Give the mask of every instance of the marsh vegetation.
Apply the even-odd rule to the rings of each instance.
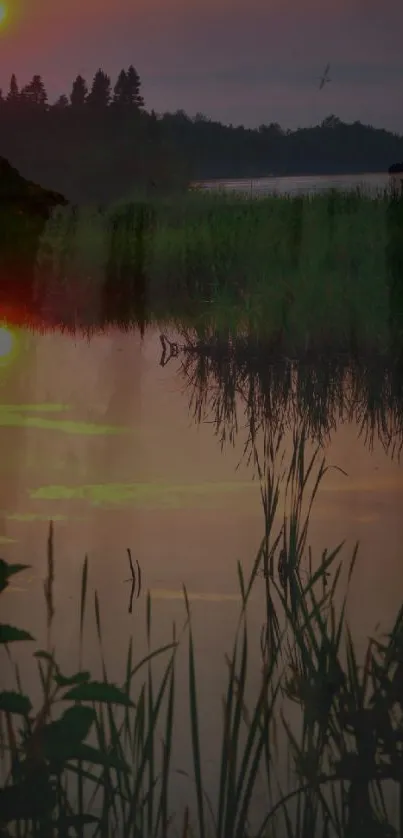
[[[363,658],[358,652],[346,618],[349,585],[360,556],[358,544],[349,556],[341,543],[313,557],[309,541],[309,522],[328,467],[319,452],[325,437],[342,417],[355,415],[366,441],[377,433],[386,452],[399,455],[402,443],[402,200],[399,195],[329,194],[312,198],[265,198],[258,202],[232,197],[192,194],[175,199],[138,195],[129,203],[104,210],[68,208],[54,213],[34,253],[27,256],[30,316],[45,327],[88,333],[115,325],[145,333],[150,324],[161,328],[161,366],[177,359],[194,420],[200,423],[209,412],[222,448],[234,442],[239,426],[237,407],[241,403],[247,434],[244,452],[258,477],[263,515],[260,546],[248,575],[239,561],[236,574],[242,604],[233,645],[222,663],[228,670],[216,759],[220,776],[215,800],[206,795],[197,670],[190,599],[183,588],[183,623],[160,649],[152,647],[152,603],[148,591],[146,613],[147,656],[138,659],[135,637],[128,637],[126,650],[116,649],[124,676],[113,683],[108,674],[99,595],[90,591],[90,564],[86,557],[82,566],[77,625],[78,653],[76,669],[62,670],[52,633],[55,615],[53,591],[58,568],[52,523],[49,530],[45,587],[46,640],[36,640],[16,626],[0,625],[2,665],[15,681],[0,693],[1,753],[0,825],[4,835],[29,836],[114,835],[144,838],[173,835],[225,838],[348,838],[397,836],[403,831],[402,704],[401,649],[403,606],[391,621],[389,634],[370,637]],[[195,792],[195,806],[172,812],[170,792],[178,771],[171,758],[176,734],[177,654],[185,645],[187,656],[187,693],[192,763],[189,787]],[[23,643],[33,643],[41,700],[32,701],[15,650]],[[101,660],[99,673],[85,660],[84,641],[91,601]],[[257,587],[263,594],[264,610],[260,635],[252,636],[248,621],[251,596]],[[13,320],[26,305],[26,287],[18,274],[7,287]],[[4,595],[12,577],[27,567],[0,559],[0,591]],[[264,813],[256,826],[255,793],[258,781],[264,788]],[[251,665],[251,648],[259,650],[258,683]],[[128,547],[132,578],[146,595]],[[293,447],[286,457],[285,428],[292,432]],[[21,219],[14,215],[15,235],[23,238]],[[162,677],[153,667],[160,658],[165,662]],[[313,440],[318,447],[310,459],[306,447]],[[281,488],[285,489],[284,510],[279,510]],[[287,776],[278,767],[288,761]]]
[[[281,352],[290,358],[310,350],[320,354],[355,352],[365,355],[388,355],[392,328],[395,342],[399,338],[395,328],[401,312],[400,286],[402,201],[386,194],[375,199],[358,193],[340,194],[334,192],[323,196],[288,198],[267,197],[256,202],[230,196],[193,195],[177,200],[148,202],[142,199],[104,214],[60,211],[49,225],[38,254],[37,298],[44,315],[52,316],[52,305],[74,324],[101,326],[126,319],[140,324],[169,321],[214,328],[223,333],[246,331],[271,339]],[[90,300],[103,299],[102,308],[91,312]]]
[[[242,599],[237,632],[228,658],[227,692],[223,698],[222,737],[216,748],[221,777],[216,801],[204,798],[202,746],[199,733],[197,665],[193,644],[191,608],[184,588],[184,621],[179,634],[175,627],[164,648],[153,649],[150,643],[152,620],[150,595],[147,600],[147,635],[151,646],[145,660],[136,660],[136,638],[128,638],[124,682],[110,683],[103,651],[101,610],[97,593],[90,595],[88,559],[83,563],[78,621],[79,653],[75,672],[62,673],[52,641],[54,610],[53,588],[57,569],[51,523],[47,549],[47,577],[44,589],[47,627],[47,643],[34,651],[43,696],[38,706],[33,706],[12,650],[21,642],[35,642],[29,634],[9,625],[1,625],[2,666],[14,668],[15,688],[0,692],[2,773],[3,786],[0,792],[1,821],[4,835],[84,835],[165,836],[172,834],[246,838],[251,834],[249,825],[254,787],[259,774],[266,779],[266,812],[256,836],[383,836],[400,834],[403,814],[401,804],[394,824],[390,817],[391,784],[401,801],[402,774],[401,759],[401,640],[403,607],[391,622],[389,635],[370,638],[364,660],[359,661],[345,616],[348,587],[359,552],[358,544],[351,557],[345,556],[342,543],[323,552],[315,571],[307,538],[310,511],[327,469],[317,450],[310,461],[304,461],[306,430],[302,424],[294,436],[294,450],[284,474],[287,486],[283,525],[277,533],[273,525],[281,485],[278,464],[282,446],[282,434],[265,434],[264,459],[259,465],[265,532],[248,579],[238,563],[238,583]],[[175,716],[175,660],[179,643],[188,647],[188,697],[197,813],[169,811],[169,784],[176,781],[170,760]],[[101,657],[102,678],[92,677],[83,658],[83,639],[90,596],[92,600]],[[265,587],[266,612],[260,638],[251,638],[248,629],[248,599],[255,585]],[[246,702],[250,645],[259,641],[261,655],[260,686],[251,704]],[[284,734],[290,765],[286,788],[278,776],[280,728]],[[0,561],[2,593],[14,575],[27,567]],[[160,655],[166,657],[164,676],[156,684],[152,661]],[[298,708],[298,723],[290,723],[290,702]],[[345,588],[340,607],[335,606],[336,590]],[[308,501],[308,514],[303,514],[304,501]],[[162,742],[157,734],[162,723]],[[281,549],[282,567],[277,564]]]

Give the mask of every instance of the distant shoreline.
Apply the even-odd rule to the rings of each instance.
[[[366,170],[362,171],[349,171],[345,172],[335,171],[321,172],[307,171],[295,173],[270,173],[262,175],[233,177],[215,177],[200,179],[189,184],[193,187],[202,186],[206,184],[235,183],[252,183],[263,180],[294,179],[305,177],[316,178],[341,177],[370,177],[381,176],[386,178],[390,177],[387,170],[383,170],[371,171]]]

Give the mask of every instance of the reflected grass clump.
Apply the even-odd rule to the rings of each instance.
[[[386,453],[399,460],[403,444],[403,379],[398,357],[374,355],[355,359],[349,354],[328,357],[308,351],[298,360],[283,356],[271,339],[257,338],[253,333],[244,335],[224,334],[205,329],[187,329],[179,327],[170,338],[166,333],[160,334],[161,350],[160,367],[176,362],[179,377],[187,394],[189,411],[197,425],[207,422],[213,424],[222,450],[228,442],[233,446],[244,428],[248,428],[248,438],[244,446],[243,458],[249,458],[251,443],[266,425],[292,429],[296,418],[304,417],[309,438],[324,446],[329,443],[338,423],[355,422],[359,428],[359,436],[372,451],[376,436]]]
[[[345,572],[340,545],[323,555],[315,566],[307,546],[309,519],[326,468],[324,460],[317,466],[318,450],[306,461],[307,434],[303,425],[295,433],[290,465],[284,466],[283,434],[266,432],[262,458],[254,445],[255,464],[260,481],[266,530],[248,580],[238,562],[238,577],[242,606],[231,654],[226,659],[228,667],[227,691],[223,699],[223,723],[217,758],[220,769],[216,800],[205,796],[203,753],[200,738],[197,667],[189,599],[184,588],[185,620],[181,635],[161,649],[151,650],[151,602],[148,594],[146,616],[148,655],[136,664],[132,639],[128,643],[123,683],[110,683],[105,662],[99,600],[95,592],[94,611],[103,677],[96,681],[84,667],[83,641],[88,595],[88,561],[83,564],[79,614],[79,650],[76,673],[62,673],[51,641],[55,609],[53,594],[55,568],[52,524],[48,533],[46,594],[47,648],[34,651],[42,690],[41,706],[34,709],[15,661],[16,689],[0,692],[1,754],[0,825],[4,834],[29,836],[114,835],[144,838],[173,835],[225,838],[307,838],[312,836],[350,838],[399,835],[403,826],[403,795],[401,653],[403,630],[403,606],[386,640],[370,640],[363,664],[359,663],[345,618],[346,596],[338,594]],[[171,761],[174,732],[177,648],[184,641],[188,650],[188,692],[196,809],[174,816],[169,806],[169,788],[175,774]],[[247,622],[248,601],[254,585],[265,585],[265,619],[260,637],[261,669],[253,700],[246,702],[251,645],[260,639],[251,637]],[[0,640],[11,663],[11,643],[34,640],[28,633],[4,624],[0,626]],[[257,827],[251,825],[254,813],[253,795],[259,774],[264,776],[266,807]],[[400,808],[395,829],[392,823],[384,791],[389,783],[396,788]],[[4,592],[12,576],[27,567],[0,562],[0,592]],[[280,747],[288,753],[290,765],[286,788],[278,771]],[[155,656],[169,655],[162,678],[156,683],[152,667]],[[282,484],[285,488],[284,518],[277,534],[274,523]],[[347,568],[347,591],[357,556],[357,546]],[[299,724],[292,723],[289,708],[293,703],[299,712]]]

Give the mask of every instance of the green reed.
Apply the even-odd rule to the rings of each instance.
[[[389,231],[387,218],[391,195],[386,190],[373,198],[358,190],[351,193],[330,192],[313,196],[281,197],[271,195],[256,201],[237,195],[189,194],[180,198],[140,200],[99,213],[85,209],[79,211],[77,229],[71,227],[71,208],[58,210],[43,239],[38,261],[38,273],[44,260],[52,261],[54,272],[73,286],[79,276],[102,287],[101,263],[105,265],[109,251],[108,272],[124,294],[125,276],[130,276],[125,310],[130,321],[130,298],[134,296],[132,277],[139,269],[139,251],[141,271],[144,275],[149,319],[158,321],[173,319],[211,324],[219,329],[244,328],[266,335],[272,333],[284,339],[289,354],[308,347],[333,345],[345,350],[354,339],[361,349],[385,350],[388,341],[389,289],[387,251]],[[146,216],[140,235],[138,220]]]

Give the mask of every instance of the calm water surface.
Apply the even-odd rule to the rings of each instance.
[[[307,175],[280,177],[272,177],[253,179],[220,179],[202,182],[205,189],[221,189],[251,194],[257,197],[273,193],[294,195],[301,194],[313,194],[323,192],[332,189],[347,190],[360,188],[373,193],[387,188],[391,177],[386,173],[368,173],[344,175]]]
[[[150,589],[153,608],[153,644],[171,641],[173,620],[179,629],[186,618],[181,587],[185,583],[191,602],[195,634],[201,720],[207,785],[213,792],[217,782],[218,745],[221,727],[220,698],[226,686],[225,652],[231,652],[240,601],[235,562],[240,559],[247,572],[251,567],[264,531],[259,486],[252,466],[241,458],[248,431],[241,429],[233,445],[220,446],[210,419],[196,425],[189,410],[189,398],[178,358],[161,368],[159,330],[149,330],[142,344],[137,334],[114,331],[87,339],[54,332],[43,334],[15,330],[12,349],[4,350],[0,368],[1,406],[0,539],[3,558],[32,564],[2,597],[3,620],[27,629],[44,645],[43,581],[46,573],[46,542],[49,519],[55,522],[56,574],[55,590],[56,610],[55,639],[59,660],[74,672],[77,661],[79,584],[83,557],[89,554],[90,586],[99,592],[106,655],[111,679],[122,681],[129,633],[134,633],[136,655],[145,654],[145,592]],[[326,474],[313,509],[308,541],[318,562],[321,551],[345,540],[344,556],[350,558],[356,540],[360,541],[359,560],[349,599],[349,620],[360,648],[379,620],[387,630],[403,598],[402,526],[403,478],[401,467],[375,438],[372,452],[359,435],[359,416],[355,422],[340,421],[323,451],[328,463],[341,467],[347,475],[333,469]],[[258,639],[264,618],[263,590],[256,586],[248,627],[257,644],[251,646],[251,690],[260,673]],[[142,592],[129,615],[127,546],[142,568]],[[186,645],[179,658],[178,706],[181,720],[187,714]],[[99,656],[92,614],[87,627],[86,665],[96,673],[99,669]],[[189,768],[190,748],[182,724],[176,735],[175,767]],[[176,781],[173,791],[174,808],[182,809],[191,796],[185,780]],[[32,649],[21,650],[26,679],[34,678],[28,662]],[[292,430],[285,437],[286,455],[292,455]],[[276,523],[282,524],[283,507],[281,503]]]
[[[158,330],[148,332],[142,345],[137,335],[114,332],[87,340],[54,332],[43,335],[20,332],[15,334],[16,351],[1,368],[1,405],[0,421],[2,438],[1,525],[0,536],[10,557],[28,551],[34,566],[29,597],[43,574],[43,557],[49,518],[55,520],[59,574],[71,582],[86,551],[92,558],[94,581],[110,592],[115,579],[117,599],[123,599],[120,578],[127,576],[125,549],[130,546],[143,568],[143,584],[154,592],[156,600],[181,599],[182,582],[207,602],[231,600],[237,592],[236,559],[250,563],[261,540],[263,522],[258,482],[252,466],[240,461],[247,431],[241,430],[233,447],[227,444],[221,452],[211,419],[196,425],[189,414],[189,400],[177,358],[163,369],[159,364],[161,349]],[[367,584],[369,598],[378,580],[384,584],[386,612],[391,607],[389,596],[401,595],[400,567],[397,559],[400,524],[398,512],[402,498],[403,480],[400,465],[375,441],[373,453],[358,436],[358,425],[341,423],[323,450],[328,462],[347,471],[349,476],[331,470],[324,479],[313,517],[312,546],[318,550],[345,537],[351,546],[358,538],[362,544],[361,592]],[[378,588],[375,599],[368,602],[368,611],[381,611],[382,595]],[[13,609],[26,597],[21,590],[13,598]],[[382,544],[382,558],[376,555],[375,546]],[[291,454],[291,436],[285,449]]]

